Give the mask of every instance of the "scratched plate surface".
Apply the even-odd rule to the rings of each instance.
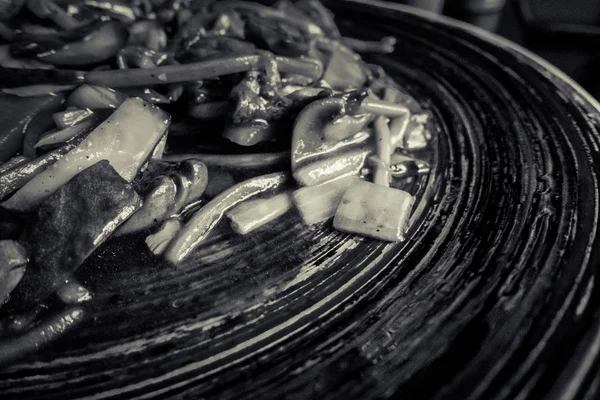
[[[407,242],[395,245],[334,232],[328,224],[306,228],[292,212],[277,224],[250,237],[239,238],[223,228],[182,267],[165,266],[145,253],[138,240],[114,241],[97,251],[77,274],[96,295],[84,323],[51,345],[0,370],[0,391],[5,399],[125,398],[318,399],[426,398],[495,399],[524,398],[593,398],[598,395],[600,336],[598,275],[600,262],[597,232],[599,155],[598,104],[554,68],[492,35],[446,20],[379,2],[327,2],[337,14],[343,31],[369,39],[393,34],[400,40],[394,55],[373,59],[427,107],[436,119],[430,154],[431,174],[403,185],[418,197]]]

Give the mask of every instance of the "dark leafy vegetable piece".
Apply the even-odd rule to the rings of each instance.
[[[194,84],[187,85],[187,89],[191,104],[198,104],[214,102],[214,101],[227,100],[234,84],[230,78],[230,80],[215,78],[217,79],[207,79],[193,83]],[[234,83],[239,83],[239,80]]]
[[[237,37],[241,39],[245,39],[244,32],[244,25],[245,23],[240,16],[236,13],[220,13],[214,22],[212,29],[206,31],[210,35],[215,35]]]
[[[140,198],[127,182],[115,171],[108,161],[102,160],[81,172],[44,201],[31,220],[24,236],[29,248],[32,264],[12,295],[6,306],[10,309],[23,310],[44,299],[56,290],[73,271],[128,218],[141,206]]]
[[[207,32],[214,23],[217,17],[217,14],[212,12],[199,12],[191,15],[184,21],[178,30],[170,45],[176,47],[180,45],[182,41],[192,38],[203,32]],[[243,28],[241,31],[243,36]]]
[[[174,37],[170,40],[169,49],[181,51],[183,44],[183,49],[198,36],[211,37],[217,36],[234,38],[244,40],[244,23],[239,14],[232,11],[217,13],[203,11],[189,16],[187,19],[181,21],[181,25]],[[180,16],[185,15],[180,11]],[[191,13],[190,9],[186,11]]]
[[[10,45],[6,44],[0,46],[0,66],[7,68],[13,68],[36,69],[51,69],[51,66],[36,59],[26,58],[22,58],[14,57],[10,52]]]
[[[44,96],[29,98],[24,98],[8,95],[0,95],[0,109],[2,109],[0,116],[0,162],[6,161],[22,148],[25,133],[29,124],[35,117],[39,113],[44,110],[52,110],[58,107],[64,100],[64,96]]]

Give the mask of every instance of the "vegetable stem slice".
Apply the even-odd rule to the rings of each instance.
[[[20,165],[0,174],[0,199],[2,199],[23,186],[32,179],[39,173],[53,164],[65,154],[76,146],[76,143],[71,143],[64,144],[64,146],[43,155],[35,159]]]
[[[26,163],[29,159],[30,158],[20,155],[18,155],[1,164],[0,165],[0,175],[5,173],[9,171],[14,168]]]
[[[362,102],[361,107],[364,112],[371,113],[375,115],[389,117],[391,118],[396,117],[400,117],[410,112],[406,106],[389,102],[367,98]]]
[[[126,181],[131,182],[140,168],[162,137],[169,124],[170,118],[168,114],[160,109],[139,99],[132,98],[127,100],[105,121],[95,129],[76,147],[63,156],[51,167],[41,172],[27,183],[2,205],[6,208],[18,212],[27,212],[32,210],[51,194],[77,174],[102,159],[108,160],[115,169]]]
[[[5,365],[27,354],[37,351],[43,346],[51,342],[64,333],[69,330],[80,324],[84,317],[84,310],[80,307],[76,306],[57,313],[33,328],[31,330],[20,336],[3,341],[0,345],[0,364]]]
[[[293,203],[290,195],[287,191],[268,198],[251,200],[244,202],[227,212],[227,216],[230,220],[230,224],[233,230],[238,233],[244,235],[276,219],[284,214],[293,207]]]
[[[223,154],[193,153],[173,154],[165,155],[162,159],[165,161],[180,161],[188,159],[195,159],[200,161],[209,166],[228,168],[257,168],[279,166],[283,167],[289,163],[290,151],[280,151],[282,152],[262,153],[234,154]]]
[[[355,181],[345,192],[336,212],[333,223],[335,228],[342,231],[376,238],[389,241],[402,241],[407,228],[414,199],[408,192],[379,185],[364,181]]]
[[[374,128],[376,133],[377,158],[379,159],[379,163],[376,164],[374,176],[374,182],[379,185],[385,186],[389,186],[390,178],[390,156],[392,152],[391,141],[390,137],[391,137],[387,119],[384,117],[379,117],[375,120],[375,124]]]
[[[293,200],[304,222],[309,225],[315,224],[323,221],[331,217],[333,217],[345,191],[353,183],[361,178],[354,176],[345,176],[316,185],[297,189],[293,194]]]
[[[372,150],[359,148],[344,152],[334,156],[313,162],[295,170],[293,176],[299,184],[306,186],[313,186],[341,176],[350,175],[358,175],[361,169],[364,165],[367,157],[371,154]]]
[[[195,81],[257,69],[261,67],[263,56],[255,55],[248,56],[227,57],[195,63],[159,66],[155,68],[143,69],[130,69],[103,71],[91,71],[86,74],[84,79],[86,83],[102,86],[113,87],[120,87],[143,86],[171,83]],[[284,57],[276,57],[278,67],[281,72],[306,75],[316,78],[320,77],[322,69],[318,63],[306,60],[292,59]]]

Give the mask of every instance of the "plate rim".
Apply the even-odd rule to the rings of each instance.
[[[361,6],[368,6],[391,10],[413,15],[426,20],[459,29],[469,33],[489,43],[500,47],[506,50],[515,52],[543,68],[576,91],[575,92],[589,103],[596,111],[600,116],[600,101],[596,99],[578,83],[564,72],[554,65],[542,57],[520,45],[493,32],[484,29],[472,24],[430,11],[407,5],[396,3],[386,0],[341,0],[341,3],[352,3]],[[576,97],[574,100],[579,101]]]

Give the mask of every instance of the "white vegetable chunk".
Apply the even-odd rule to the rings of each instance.
[[[26,212],[35,208],[46,198],[80,172],[101,160],[105,159],[109,161],[112,166],[126,181],[131,182],[163,136],[170,122],[170,116],[159,108],[138,98],[132,98],[127,100],[106,120],[95,129],[76,147],[47,169],[41,172],[19,190],[2,205],[6,208],[18,212]]]

